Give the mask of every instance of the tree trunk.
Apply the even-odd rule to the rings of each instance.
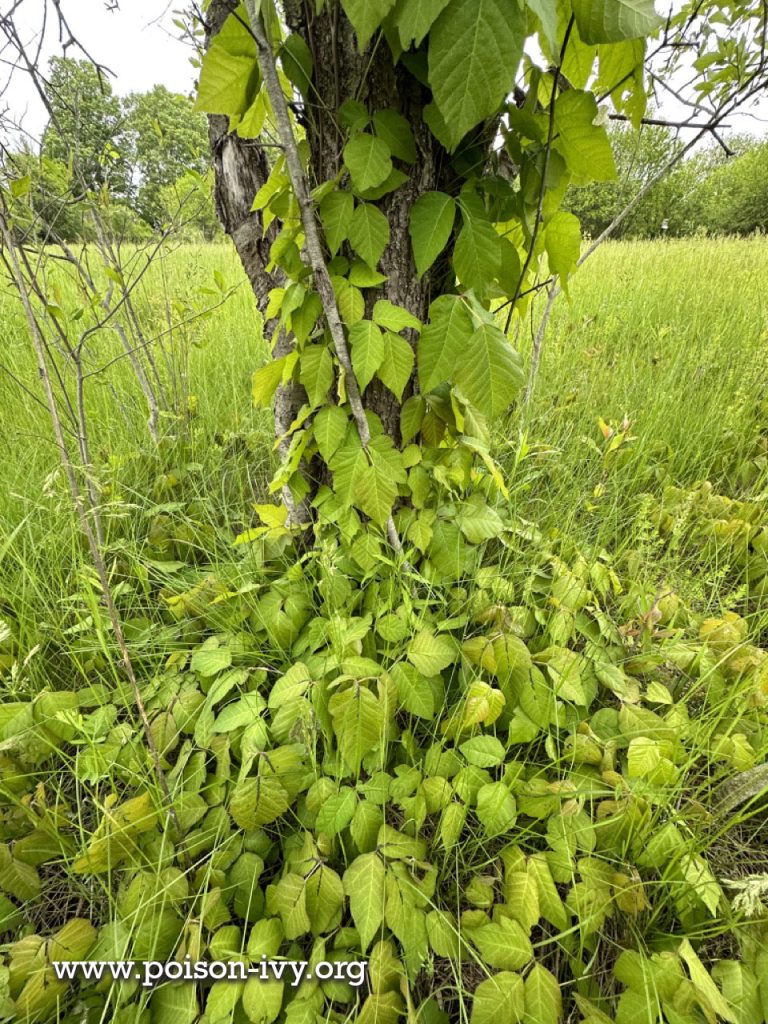
[[[353,28],[338,4],[328,4],[319,15],[305,0],[288,0],[283,4],[288,28],[305,40],[314,60],[313,76],[306,105],[294,108],[305,131],[310,150],[310,180],[313,187],[336,176],[341,168],[345,135],[335,116],[342,102],[353,98],[363,103],[371,113],[393,108],[409,122],[417,147],[418,156],[412,166],[394,161],[407,177],[404,183],[377,203],[390,223],[390,241],[378,266],[388,280],[378,289],[366,289],[366,315],[370,317],[375,301],[384,297],[424,321],[443,274],[439,264],[419,279],[413,260],[408,230],[411,206],[427,190],[440,189],[450,192],[453,176],[447,155],[424,123],[423,112],[430,95],[408,72],[393,63],[388,46],[381,41],[360,54]],[[216,208],[224,228],[232,238],[262,311],[270,289],[281,283],[279,276],[264,270],[269,262],[269,249],[281,226],[275,221],[264,235],[261,214],[251,211],[253,196],[269,175],[269,162],[260,144],[228,133],[227,118],[211,115],[209,122],[216,186]],[[398,444],[400,440],[399,421],[400,402],[376,379],[368,386],[365,406],[380,417],[383,427]],[[303,388],[291,385],[279,391],[275,406],[276,436],[282,436],[304,400]],[[217,33],[231,8],[226,0],[214,0],[208,12],[207,40]],[[291,338],[280,339],[281,353],[290,349]],[[413,392],[416,380],[412,378],[404,397]]]
[[[423,111],[431,96],[401,65],[395,66],[385,41],[374,42],[361,55],[354,30],[338,4],[329,4],[316,16],[312,5],[301,0],[286,0],[284,6],[288,28],[303,37],[314,57],[313,79],[302,122],[310,145],[312,187],[337,176],[342,165],[342,152],[347,137],[334,116],[343,102],[355,98],[372,113],[393,108],[409,122],[419,154],[412,167],[395,159],[395,165],[407,175],[407,181],[377,202],[390,223],[390,240],[378,267],[388,280],[381,288],[366,290],[366,316],[370,317],[374,302],[383,297],[425,321],[438,271],[431,271],[419,280],[413,260],[408,230],[411,206],[423,192],[444,187],[451,174],[446,154],[424,123]],[[379,416],[385,430],[399,444],[399,401],[375,378],[366,391],[366,407]],[[413,380],[404,397],[413,391]]]
[[[281,227],[276,220],[265,232],[261,213],[251,209],[255,195],[268,178],[270,167],[265,150],[257,140],[242,139],[235,133],[230,133],[227,116],[210,115],[208,119],[210,144],[215,181],[214,197],[217,215],[225,231],[231,238],[252,288],[263,320],[263,333],[266,341],[270,342],[279,326],[278,321],[265,319],[269,290],[284,283],[280,270],[268,272],[270,248]],[[283,438],[278,449],[281,459],[285,457],[290,441],[285,435],[306,398],[305,390],[296,382],[278,388],[274,404],[275,438]],[[213,0],[209,9],[206,27],[206,45],[218,33],[232,8],[228,0]],[[283,494],[292,523],[304,524],[308,518],[305,505],[296,505],[287,488]],[[277,359],[291,351],[292,341],[281,329],[274,344],[274,355]]]

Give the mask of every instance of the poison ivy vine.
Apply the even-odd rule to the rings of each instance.
[[[254,374],[254,400],[269,405],[279,385],[300,384],[305,398],[288,431],[286,453],[271,484],[274,493],[289,488],[295,501],[311,500],[317,524],[334,524],[347,549],[372,553],[386,540],[433,579],[449,532],[465,560],[468,548],[497,534],[501,523],[491,507],[505,486],[488,450],[492,428],[510,408],[523,383],[522,361],[498,323],[499,306],[523,313],[545,267],[566,285],[580,255],[579,221],[559,207],[567,186],[614,177],[614,162],[598,106],[599,94],[638,124],[645,110],[643,67],[646,37],[660,26],[651,0],[614,4],[599,0],[536,0],[524,6],[513,0],[457,0],[423,3],[347,0],[342,4],[362,54],[381,46],[424,95],[423,120],[443,167],[432,188],[413,194],[407,210],[408,251],[402,273],[429,279],[429,301],[414,309],[381,270],[381,260],[393,240],[386,199],[410,184],[409,174],[423,156],[410,122],[400,110],[371,108],[353,95],[341,97],[338,112],[338,172],[327,180],[316,180],[314,148],[326,145],[313,120],[313,54],[299,33],[287,33],[271,0],[239,5],[212,40],[201,69],[197,108],[228,117],[231,131],[276,145],[270,175],[252,200],[266,227],[280,223],[269,257],[283,281],[271,293],[265,317],[277,324],[270,343],[287,334],[292,346]],[[373,382],[387,390],[400,415],[386,429],[370,396]],[[445,513],[445,502],[464,494],[459,519]],[[528,38],[540,48],[538,63],[523,53]],[[280,88],[269,90],[272,70]]]
[[[113,543],[110,579],[76,571],[67,601],[86,687],[28,692],[25,673],[32,658],[9,627],[0,632],[0,670],[12,675],[14,699],[0,713],[0,931],[10,934],[0,965],[0,1019],[70,1023],[111,1019],[120,1024],[400,1024],[556,1024],[564,1019],[601,1024],[758,1022],[765,1018],[768,926],[759,898],[752,918],[728,897],[710,850],[764,788],[768,725],[768,653],[750,643],[747,617],[699,615],[638,571],[634,552],[622,563],[516,518],[492,446],[523,384],[523,365],[503,326],[524,315],[539,286],[568,285],[580,255],[580,225],[560,206],[566,189],[615,174],[604,123],[605,105],[639,125],[645,112],[645,41],[661,25],[649,0],[287,0],[246,0],[217,20],[201,67],[198,106],[216,118],[214,160],[247,217],[228,227],[247,269],[263,258],[271,291],[250,275],[262,304],[271,356],[253,376],[256,403],[276,402],[279,463],[270,488],[286,500],[256,505],[260,524],[239,533],[231,560],[215,561],[219,531],[202,522],[182,469],[161,475],[152,523],[139,545]],[[644,538],[651,552],[689,530],[691,562],[721,565],[750,603],[765,597],[767,574],[763,431],[737,472],[755,501],[733,502],[703,486],[648,499]],[[158,986],[67,985],[52,966],[63,959],[260,962],[267,957],[306,961],[315,975],[293,990],[284,980]],[[140,593],[141,616],[125,624],[141,665],[136,702],[146,714],[147,738],[133,729],[130,689],[109,675],[111,623],[101,600],[114,579],[116,594]],[[719,61],[718,81],[755,81],[742,41],[714,33],[699,60]],[[595,503],[633,441],[629,429],[600,422]],[[47,901],[51,877],[78,895],[40,935],[22,907]],[[320,977],[317,964],[366,958],[365,986]],[[727,938],[733,949],[712,968],[701,937]],[[54,785],[59,765],[71,787]]]

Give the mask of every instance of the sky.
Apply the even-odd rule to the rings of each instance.
[[[190,94],[194,86],[197,71],[188,63],[193,51],[179,39],[179,30],[173,23],[173,10],[183,7],[183,0],[121,0],[119,11],[106,10],[105,0],[63,0],[62,8],[67,16],[72,30],[94,59],[108,67],[115,74],[111,80],[114,91],[120,95],[138,91],[147,91],[158,83],[173,91]],[[15,73],[3,100],[16,117],[23,116],[25,129],[32,137],[39,137],[47,121],[45,111],[26,74]],[[16,15],[18,24],[25,30],[25,42],[32,43],[38,38],[43,0],[24,0]],[[43,52],[46,58],[62,53],[56,25],[50,24]],[[0,0],[0,12],[10,7],[12,0]],[[78,57],[83,55],[70,48],[69,55]],[[8,80],[6,68],[3,81]]]
[[[173,24],[174,10],[184,7],[185,0],[119,0],[119,10],[106,10],[106,0],[62,0],[62,7],[70,21],[72,30],[94,59],[105,65],[114,73],[113,90],[120,95],[149,89],[159,83],[174,91],[189,94],[194,87],[197,72],[188,61],[193,51],[179,39],[179,29]],[[25,130],[32,139],[40,138],[47,119],[44,109],[27,76],[16,72],[2,100],[17,120],[22,117]],[[25,33],[25,42],[34,43],[37,39],[45,0],[22,0],[15,17]],[[768,120],[768,98],[756,110],[758,117],[742,115],[729,121],[733,130],[761,135],[765,133]],[[685,118],[690,112],[667,97],[659,108],[660,115],[674,120]],[[54,25],[50,23],[43,50],[44,60],[62,51]],[[15,0],[0,0],[0,13],[10,9]],[[82,55],[70,50],[72,56]],[[7,79],[7,69],[2,82]]]

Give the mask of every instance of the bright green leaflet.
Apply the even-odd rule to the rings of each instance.
[[[519,4],[503,0],[453,0],[442,12],[429,32],[429,80],[436,104],[445,123],[451,148],[455,148],[467,132],[497,111],[513,84],[522,53],[525,36],[525,16]]]

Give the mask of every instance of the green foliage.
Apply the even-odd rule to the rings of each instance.
[[[63,57],[52,57],[47,88],[47,99],[51,109],[51,120],[42,140],[42,155],[71,166],[76,192],[95,191],[106,185],[118,196],[124,196],[128,190],[128,172],[125,155],[121,150],[121,106],[119,98],[114,95],[109,79],[97,71],[90,61]]]
[[[145,94],[130,94],[123,106],[126,155],[140,183],[133,203],[139,216],[156,228],[168,219],[168,189],[175,186],[175,193],[189,194],[194,174],[201,176],[208,170],[208,139],[205,118],[193,112],[192,102],[184,96],[173,94],[160,85]],[[207,213],[208,237],[211,237],[211,214]],[[213,205],[207,197],[208,209]],[[199,206],[204,198],[204,194],[198,201]]]
[[[586,0],[574,0],[573,10],[581,38],[587,44],[613,43],[646,37],[654,32],[662,23],[662,19],[657,15],[653,0]]]
[[[426,192],[417,199],[411,211],[410,224],[410,234],[417,271],[421,276],[428,270],[446,246],[453,230],[455,215],[455,202],[450,196],[437,192]]]
[[[699,223],[713,234],[748,234],[755,231],[764,232],[768,229],[768,145],[764,142],[749,140],[739,140],[730,143],[736,150],[736,155],[726,161],[720,160],[707,177],[697,187],[694,194],[699,210]]]
[[[444,129],[443,137],[449,149],[454,150],[466,133],[495,113],[510,90],[521,58],[525,31],[523,11],[519,5],[506,3],[500,0],[451,0],[432,26],[429,33],[429,81]]]
[[[388,198],[403,188],[419,155],[412,127],[398,109],[369,107],[356,96],[338,97],[342,168],[332,180],[312,180],[314,150],[323,145],[313,123],[305,124],[301,155],[324,236],[325,253],[357,388],[366,397],[372,442],[362,442],[359,422],[340,439],[341,416],[320,416],[317,435],[312,415],[348,405],[345,361],[324,322],[329,299],[313,292],[302,253],[305,228],[292,195],[293,181],[281,156],[253,202],[266,223],[282,225],[271,247],[272,262],[289,280],[272,291],[267,314],[296,338],[294,351],[256,373],[254,395],[261,405],[269,401],[280,383],[298,382],[307,392],[309,412],[294,419],[285,459],[271,483],[273,492],[288,485],[298,500],[310,499],[318,530],[337,522],[345,546],[366,564],[381,543],[391,543],[390,517],[400,504],[418,510],[431,506],[429,476],[436,471],[441,486],[460,489],[471,479],[479,490],[504,490],[503,478],[487,453],[490,424],[509,410],[523,383],[522,362],[493,319],[493,302],[518,300],[518,315],[526,308],[521,297],[547,258],[550,270],[566,282],[576,266],[581,238],[575,218],[558,209],[567,185],[610,179],[616,171],[605,129],[598,123],[596,97],[588,88],[597,51],[590,55],[566,23],[556,25],[561,45],[582,47],[583,86],[548,97],[535,76],[524,113],[508,102],[527,35],[553,34],[553,12],[539,4],[529,24],[522,6],[496,0],[427,4],[417,14],[396,3],[350,0],[341,5],[364,52],[380,27],[394,59],[432,93],[423,115],[434,146],[451,171],[444,188],[419,191],[408,212],[408,237],[417,273],[436,282],[430,316],[401,307],[380,267],[391,246],[396,253],[403,240],[391,233]],[[245,27],[248,12],[242,5],[214,38],[203,63],[196,108],[228,117],[237,131],[257,103],[265,116],[272,118],[253,40]],[[440,545],[439,570],[457,579],[470,567],[470,545],[486,541],[481,511],[472,505],[474,518],[464,517],[461,529],[447,522],[411,525],[429,557],[431,544]],[[621,46],[656,27],[636,3],[616,18],[608,11],[573,10],[574,17],[603,35],[599,73],[606,78],[612,41]],[[399,448],[385,435],[374,384],[379,383],[399,402],[415,384],[416,365],[421,394],[407,421],[410,449]],[[284,72],[308,96],[317,55],[293,36],[283,44],[274,36]],[[500,130],[504,156],[517,164],[517,183],[498,173],[501,160],[492,150],[477,158]],[[314,492],[305,468],[327,457],[331,488]],[[623,105],[644,98],[641,74],[619,94]],[[313,314],[299,324],[298,315],[310,305]],[[616,61],[623,85],[625,61]]]
[[[66,1020],[86,998],[95,1013],[138,1013],[142,996],[130,987],[56,984],[49,963],[63,944],[77,960],[128,957],[247,959],[272,957],[368,959],[371,989],[341,991],[326,984],[160,987],[149,995],[151,1013],[234,1014],[288,1020],[311,1004],[324,1019],[396,1009],[429,1015],[438,988],[449,1020],[484,1020],[505,1007],[525,1021],[633,1019],[652,1005],[667,1019],[704,1007],[726,1021],[746,1006],[757,1022],[766,942],[764,912],[747,919],[733,904],[731,834],[761,858],[761,804],[738,805],[717,819],[722,786],[767,757],[765,653],[758,647],[766,440],[753,428],[754,446],[737,466],[722,444],[737,501],[706,487],[653,488],[645,535],[621,534],[625,557],[574,545],[563,530],[541,533],[515,509],[534,515],[561,456],[539,454],[509,468],[511,505],[489,485],[474,488],[449,447],[432,461],[423,507],[396,513],[413,573],[398,572],[385,546],[340,541],[332,507],[316,550],[296,560],[279,507],[260,505],[262,532],[227,552],[245,497],[212,524],[210,502],[195,501],[197,482],[230,479],[234,463],[161,475],[141,517],[126,514],[141,492],[126,474],[136,456],[114,477],[112,534],[122,607],[134,633],[143,695],[169,774],[183,840],[169,821],[103,621],[103,610],[75,547],[68,566],[66,635],[49,634],[43,620],[24,626],[25,645],[14,619],[0,643],[3,810],[0,863],[11,1018],[41,1005],[41,1020]],[[695,577],[727,565],[738,612],[708,608],[645,576],[669,548]],[[596,462],[607,494],[633,454],[653,464],[650,443],[636,453],[631,430],[597,429],[573,418],[565,429],[602,438],[594,451],[571,441],[573,459]],[[639,261],[642,247],[613,247],[593,276],[574,284],[574,322],[585,327],[584,285],[604,318],[600,287],[612,266]],[[611,533],[631,515],[606,508],[564,462],[571,506]],[[339,405],[327,405],[314,420],[328,458],[344,444],[350,420]],[[51,876],[88,909],[49,917]],[[414,329],[395,309],[373,306],[371,324]],[[562,366],[588,362],[570,327]],[[552,416],[575,416],[573,403],[553,402],[554,390],[541,399]],[[149,472],[173,468],[177,448],[148,462]],[[640,572],[632,552],[644,538],[655,546]],[[196,454],[211,461],[219,443],[204,435]],[[601,984],[592,964],[605,957],[613,965]],[[225,377],[200,404],[233,390]],[[677,342],[667,334],[653,343],[674,355]],[[53,691],[51,664],[69,673]],[[49,648],[22,665],[39,637]],[[30,911],[51,924],[21,924]],[[657,333],[676,309],[659,310]],[[214,372],[220,354],[203,351]],[[244,338],[251,307],[242,307]]]
[[[165,594],[164,602],[197,635],[186,651],[173,651],[143,691],[154,734],[168,764],[182,837],[137,778],[150,770],[146,751],[89,686],[75,693],[48,692],[3,706],[3,787],[19,796],[35,785],[19,773],[68,757],[81,786],[105,792],[90,834],[82,835],[66,806],[38,802],[33,816],[15,813],[4,824],[0,882],[12,899],[41,900],[41,871],[60,858],[85,879],[107,878],[117,892],[116,919],[94,926],[75,917],[57,934],[18,936],[7,945],[14,1013],[38,1006],[35,971],[47,971],[63,945],[74,959],[100,958],[119,933],[127,955],[179,959],[185,954],[257,963],[260,956],[368,958],[371,992],[348,989],[344,1009],[365,1017],[364,1000],[401,992],[400,977],[423,1013],[433,997],[427,962],[450,972],[440,986],[449,1018],[485,1021],[506,1007],[522,1020],[547,1024],[579,1010],[584,1020],[628,1020],[651,1001],[667,1016],[698,1004],[734,1023],[744,1002],[757,1005],[765,918],[737,919],[717,870],[717,844],[698,841],[688,813],[695,805],[717,815],[719,783],[766,750],[765,652],[749,643],[747,621],[734,614],[705,618],[678,601],[643,611],[641,589],[606,553],[590,561],[568,542],[530,536],[521,580],[505,575],[502,547],[469,582],[432,588],[415,597],[380,556],[375,572],[338,551],[343,576],[320,550],[297,568],[285,554],[278,529],[264,538],[256,588],[238,588],[223,606],[215,591]],[[250,1015],[289,1019],[301,1000],[316,999],[317,1012],[332,1014],[341,991],[306,981],[299,989],[227,987],[227,1004]],[[740,952],[712,968],[703,948],[683,936],[701,929],[731,932]],[[594,982],[588,962],[612,949],[617,932],[623,937],[609,992]],[[523,525],[501,507],[491,534],[510,543]],[[713,778],[697,775],[704,729],[714,747]],[[540,953],[544,929],[566,954],[565,964]],[[203,995],[209,1016],[224,998],[215,986]],[[64,982],[54,991],[65,1008],[75,994]],[[110,991],[100,986],[88,996],[100,1007]],[[160,988],[149,999],[157,1013],[167,997]],[[42,1019],[56,1019],[55,1002],[45,1002]],[[133,994],[113,994],[129,1007]],[[730,720],[721,717],[727,692]]]
[[[561,527],[543,532],[518,512],[531,450],[525,437],[502,469],[494,440],[512,448],[506,417],[523,385],[522,360],[495,319],[499,301],[521,318],[541,273],[569,279],[577,260],[581,232],[561,203],[568,187],[609,180],[616,171],[608,135],[598,119],[596,76],[623,72],[616,106],[641,114],[646,98],[633,42],[658,26],[650,3],[428,2],[416,12],[396,0],[341,0],[362,51],[381,45],[430,97],[418,135],[392,107],[368,109],[365,92],[339,99],[336,167],[325,180],[312,180],[320,143],[307,116],[319,54],[283,30],[271,4],[260,4],[290,94],[306,100],[290,140],[264,89],[244,5],[228,18],[203,60],[197,106],[246,136],[279,125],[283,152],[252,204],[270,226],[270,266],[279,274],[264,316],[275,324],[272,358],[253,375],[253,398],[265,406],[282,383],[299,385],[302,403],[276,446],[281,456],[268,490],[292,494],[285,506],[256,503],[254,525],[213,523],[181,499],[180,478],[200,472],[191,459],[177,472],[158,450],[157,502],[142,527],[125,526],[128,499],[108,490],[110,572],[139,668],[140,696],[168,793],[134,721],[133,698],[121,673],[99,587],[78,563],[63,603],[79,684],[70,690],[26,687],[27,652],[9,627],[2,635],[9,696],[0,713],[1,885],[8,913],[6,1016],[30,1020],[97,1016],[216,1021],[490,1021],[498,1017],[533,1024],[580,1016],[586,1022],[737,1020],[737,1007],[763,1014],[765,907],[748,916],[729,897],[721,856],[723,836],[756,816],[752,804],[723,811],[721,783],[767,755],[766,656],[749,624],[765,580],[764,474],[752,509],[706,502],[690,555],[745,570],[740,608],[713,615],[638,578],[636,556],[575,543]],[[51,974],[61,948],[78,959],[117,949],[136,959],[319,959],[369,958],[370,982],[364,989],[314,976],[301,988],[224,984],[180,994],[73,990]],[[110,894],[112,919],[68,917],[60,932],[17,924],[22,900],[38,906],[49,871],[88,893]],[[599,469],[590,512],[633,455],[632,425],[600,422],[600,440],[584,445]],[[700,510],[697,490],[646,498],[643,540],[653,551],[683,532],[670,509]],[[437,189],[417,193],[393,239],[387,211],[426,150],[444,170]],[[430,309],[413,308],[387,252],[409,242]],[[536,35],[545,61],[526,63],[524,100],[509,101],[527,41]],[[37,778],[63,766],[75,783],[51,796]],[[726,935],[731,943],[717,972],[701,938]],[[381,385],[396,401],[394,418],[372,402]],[[297,500],[311,511],[309,529],[289,513]],[[324,232],[316,253],[311,225],[316,211]],[[298,187],[297,158],[312,192]],[[548,61],[574,85],[563,90]]]

